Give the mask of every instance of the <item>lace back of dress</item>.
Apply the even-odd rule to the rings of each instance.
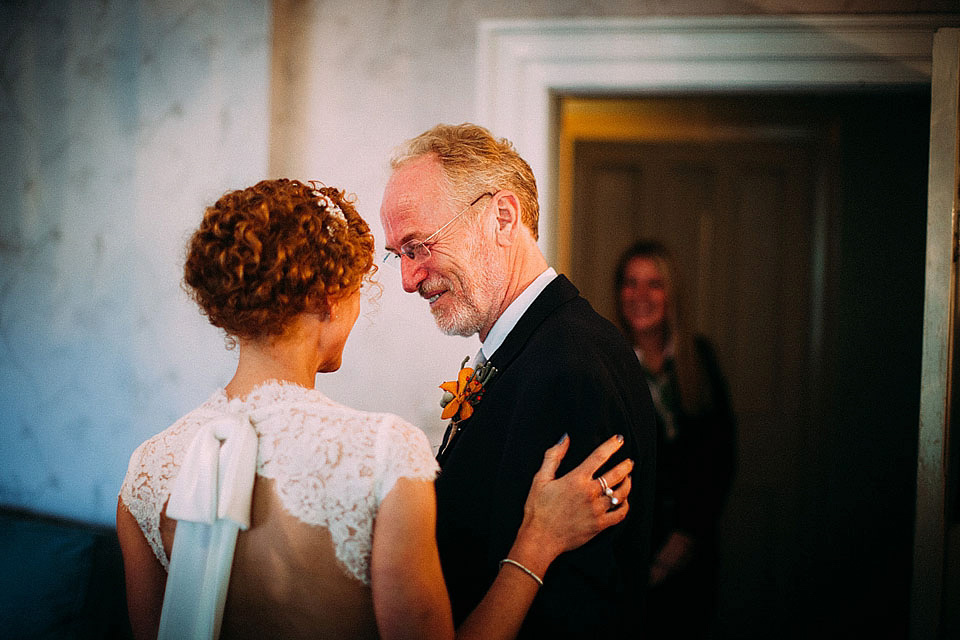
[[[423,432],[393,415],[358,411],[335,403],[316,390],[280,383],[267,383],[243,399],[228,399],[222,390],[166,430],[142,444],[133,455],[120,498],[135,518],[162,565],[169,566],[159,530],[160,516],[192,438],[205,423],[225,414],[247,414],[256,429],[259,442],[257,474],[274,481],[275,490],[284,510],[304,523],[329,529],[338,560],[349,575],[369,585],[373,527],[379,504],[400,477],[432,480],[439,469]]]

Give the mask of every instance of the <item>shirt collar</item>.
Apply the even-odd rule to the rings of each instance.
[[[516,297],[499,317],[493,326],[482,344],[481,350],[485,358],[490,358],[501,345],[519,320],[540,294],[550,283],[557,276],[557,272],[551,267],[549,267],[541,274]]]

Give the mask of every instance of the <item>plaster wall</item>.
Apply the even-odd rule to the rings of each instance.
[[[91,522],[111,523],[128,458],[137,444],[204,399],[230,371],[234,360],[215,331],[197,313],[178,286],[183,242],[205,206],[228,186],[258,179],[267,168],[269,9],[267,0],[202,3],[102,1],[0,3],[0,252],[0,504]]]
[[[117,491],[130,454],[139,442],[168,425],[229,379],[235,358],[178,287],[183,243],[205,207],[226,190],[248,185],[265,176],[316,179],[351,190],[383,246],[378,211],[391,148],[436,123],[474,120],[476,28],[483,19],[795,13],[921,13],[956,10],[954,0],[765,1],[705,0],[656,1],[560,0],[449,2],[445,0],[358,1],[354,2],[125,0],[0,2],[0,300],[0,504],[92,522],[112,523]],[[331,397],[359,408],[394,412],[423,428],[436,446],[442,434],[436,385],[453,375],[464,356],[476,353],[478,340],[440,336],[422,299],[401,292],[397,274],[382,270],[380,297],[368,297],[346,349],[342,371],[318,377],[318,387]]]
[[[384,4],[376,2],[335,3],[275,0],[270,159],[270,174],[313,178],[348,189],[357,195],[359,210],[371,224],[382,248],[384,238],[378,215],[381,193],[389,175],[388,159],[394,146],[439,122],[477,121],[477,27],[485,19],[791,14],[924,13],[957,9],[948,2],[873,2],[783,1],[741,2],[728,0],[643,2],[631,1],[568,2],[555,0],[518,3],[496,0],[452,3],[441,0],[419,0]],[[416,296],[402,293],[398,274],[383,269],[378,277],[384,288],[375,308],[359,320],[345,352],[343,369],[336,375],[318,377],[318,387],[334,397],[366,409],[395,412],[424,429],[435,446],[443,438],[436,385],[452,376],[464,357],[476,353],[478,340],[442,336],[434,326],[425,303]],[[550,234],[541,232],[541,244],[549,257],[552,248],[543,244]],[[522,156],[531,151],[517,145]],[[523,93],[520,85],[509,90]]]

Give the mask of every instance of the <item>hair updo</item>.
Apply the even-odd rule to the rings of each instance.
[[[343,191],[313,183],[306,185],[294,179],[263,180],[252,187],[227,193],[206,210],[201,223],[188,242],[183,282],[188,293],[213,325],[223,329],[231,339],[256,339],[280,335],[295,316],[306,311],[327,315],[333,302],[353,292],[377,270],[373,263],[374,239],[368,227]]]

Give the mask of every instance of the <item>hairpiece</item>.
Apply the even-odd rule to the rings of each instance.
[[[318,203],[330,217],[346,227],[348,221],[341,208],[327,195],[314,188],[311,193],[316,198]],[[328,220],[325,226],[328,235],[332,238],[334,237],[334,229]]]

